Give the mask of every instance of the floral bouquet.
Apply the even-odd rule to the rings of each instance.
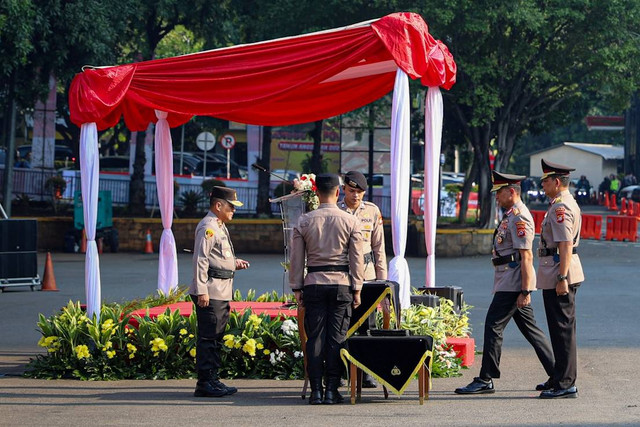
[[[316,193],[317,189],[315,179],[316,178],[315,174],[304,174],[298,179],[294,179],[293,184],[294,188],[293,192],[304,192],[302,197],[306,204],[309,210],[314,210],[318,208],[319,204],[319,200]]]

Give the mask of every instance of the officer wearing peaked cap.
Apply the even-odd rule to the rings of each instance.
[[[350,171],[345,174],[343,187],[344,197],[338,204],[339,208],[357,217],[361,222],[364,244],[365,280],[387,280],[387,266],[384,239],[383,219],[379,208],[373,203],[364,200],[365,195],[368,188],[366,177],[361,173],[356,171]],[[359,334],[366,335],[368,329],[376,328],[375,319],[375,313],[372,313],[364,324],[358,330]],[[362,382],[362,388],[375,388],[377,383],[366,373]],[[383,303],[389,303],[386,299]]]
[[[232,297],[232,287],[235,271],[248,268],[249,262],[235,257],[233,246],[226,225],[233,217],[236,208],[243,205],[237,198],[236,191],[230,188],[216,186],[211,190],[209,211],[196,227],[193,258],[193,278],[189,291],[195,306],[197,321],[196,365],[198,380],[194,396],[199,397],[221,397],[235,393],[238,389],[224,385],[219,379],[218,372],[221,365],[220,346],[229,316],[230,301]]]
[[[577,354],[575,300],[577,290],[584,278],[580,260],[577,251],[579,245],[581,224],[581,211],[576,201],[569,191],[569,174],[576,169],[541,159],[543,173],[541,183],[543,189],[550,201],[549,207],[541,225],[537,282],[537,288],[543,290],[543,297],[550,337],[556,361],[553,375],[547,387],[540,385],[538,389],[542,391],[540,398],[567,398],[577,397],[577,388],[575,384],[577,375]]]
[[[521,191],[520,182],[526,177],[492,171],[493,191],[496,192],[496,201],[506,211],[494,233],[492,262],[495,270],[493,291],[494,297],[486,314],[482,363],[480,373],[469,385],[454,390],[458,394],[479,394],[495,392],[492,379],[501,377],[499,367],[503,332],[509,321],[513,318],[520,331],[533,347],[542,365],[549,376],[553,374],[554,358],[550,344],[541,329],[537,326],[531,304],[531,292],[535,287],[535,275],[532,248],[534,236],[534,223],[531,213],[521,200]]]
[[[343,398],[338,391],[342,369],[339,353],[344,344],[351,317],[351,309],[360,305],[360,295],[364,274],[363,242],[360,223],[357,218],[339,209],[337,205],[339,194],[340,178],[334,174],[323,174],[316,177],[317,194],[320,202],[319,208],[302,215],[292,233],[289,282],[298,303],[306,308],[304,324],[308,339],[306,344],[307,368],[311,387],[310,404],[333,404],[342,402]],[[323,397],[322,382],[324,373],[326,387]],[[305,277],[305,258],[307,273]]]

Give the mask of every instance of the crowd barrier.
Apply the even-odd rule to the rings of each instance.
[[[617,205],[617,200],[616,195],[615,193],[611,195],[610,201],[608,209],[613,211],[617,211],[618,210]]]
[[[640,219],[640,203],[632,201],[630,201],[629,200],[627,209],[627,213],[626,213],[628,217],[636,217],[636,218]]]
[[[535,228],[535,234],[539,234],[541,230],[541,223],[546,213],[545,211],[538,211],[532,210],[530,211],[533,217]]]
[[[626,215],[628,210],[628,206],[627,199],[624,197],[622,197],[621,199],[620,210],[617,212],[621,215]]]
[[[595,215],[583,214],[582,217],[580,236],[583,239],[591,239],[600,240],[602,233],[602,215]]]
[[[638,220],[636,217],[622,216],[609,216],[607,219],[606,233],[605,240],[612,240],[636,242],[637,240],[637,224]]]

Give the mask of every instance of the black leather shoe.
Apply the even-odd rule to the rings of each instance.
[[[323,396],[322,379],[310,379],[311,391],[309,398],[309,404],[314,405],[323,404]]]
[[[482,379],[476,376],[473,381],[465,387],[457,388],[455,391],[456,394],[480,394],[495,393],[494,385],[491,379],[487,381]]]
[[[539,397],[542,399],[567,398],[578,398],[578,391],[576,385],[567,389],[555,389],[547,390],[542,392]]]
[[[363,376],[362,387],[363,388],[375,388],[377,387],[377,383],[375,381],[370,375],[366,374]]]
[[[553,385],[552,380],[550,377],[546,382],[539,384],[535,387],[535,390],[540,391],[545,391],[553,389]]]
[[[326,391],[325,389],[323,404],[335,404],[342,403],[344,400],[343,396],[339,393],[338,388],[340,382],[340,378],[334,378],[332,377],[327,379],[326,384]]]
[[[216,386],[211,383],[211,381],[204,381],[200,380],[202,381],[198,381],[194,394],[195,397],[222,397],[227,395],[227,389],[222,387]]]
[[[227,395],[231,395],[237,392],[237,388],[235,387],[227,386],[217,379],[213,379],[209,381],[215,388],[226,389],[226,393]]]

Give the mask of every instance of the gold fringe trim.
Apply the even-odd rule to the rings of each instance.
[[[348,338],[355,333],[360,326],[366,321],[371,313],[376,310],[381,301],[387,296],[391,294],[391,288],[387,287],[383,292],[372,305],[358,321],[347,331],[346,338]]]

